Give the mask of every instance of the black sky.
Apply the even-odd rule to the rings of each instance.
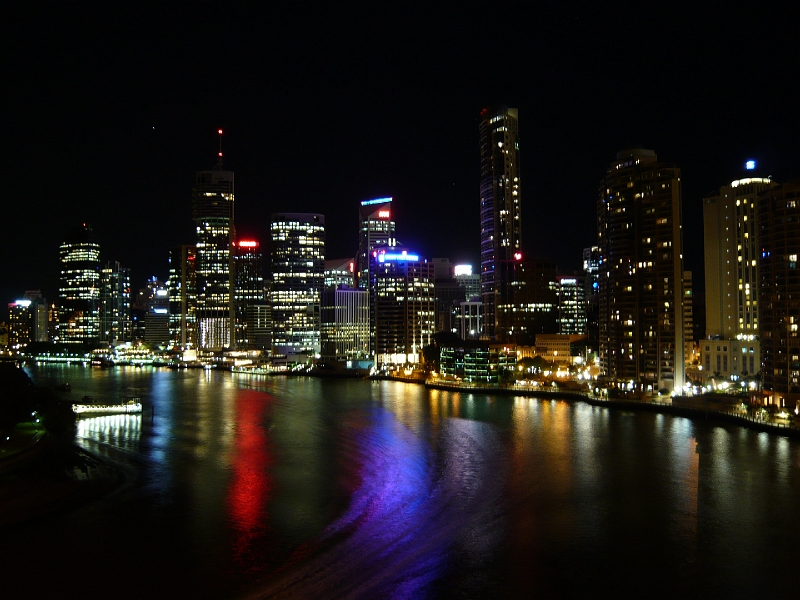
[[[587,9],[580,4],[528,4],[496,12],[397,7],[381,4],[319,6],[299,2],[288,8],[240,6],[197,2],[170,5],[73,3],[24,7],[8,13],[2,38],[5,111],[3,233],[0,237],[0,301],[5,305],[29,289],[42,289],[51,300],[57,296],[58,245],[73,226],[88,220],[100,237],[103,258],[132,267],[134,288],[153,275],[166,279],[168,248],[193,241],[190,193],[196,171],[212,168],[216,160],[218,127],[224,128],[225,167],[236,172],[236,231],[266,242],[270,214],[283,211],[322,212],[327,218],[327,258],[353,256],[356,246],[358,201],[393,195],[399,239],[425,256],[478,262],[478,113],[483,106],[500,102],[519,109],[523,187],[523,246],[527,253],[553,259],[564,271],[580,268],[580,250],[595,243],[597,185],[618,150],[637,144],[682,167],[686,267],[702,274],[702,195],[740,176],[743,160],[754,157],[778,181],[800,176],[800,68],[795,13],[770,11],[756,4],[744,15],[729,4],[678,12],[674,3],[616,4]]]

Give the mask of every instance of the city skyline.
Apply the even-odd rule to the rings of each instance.
[[[479,265],[479,140],[476,132],[480,109],[496,102],[519,108],[525,188],[523,252],[553,260],[564,272],[580,268],[582,249],[596,244],[595,197],[607,164],[620,149],[638,144],[682,168],[686,269],[702,271],[702,199],[708,193],[739,178],[744,160],[757,159],[777,182],[800,176],[794,143],[800,118],[791,107],[792,83],[755,96],[729,92],[737,79],[768,70],[778,83],[795,73],[798,59],[773,19],[750,14],[751,25],[773,32],[745,53],[722,43],[739,19],[698,8],[686,15],[660,15],[657,28],[647,10],[634,9],[615,20],[598,10],[548,8],[510,24],[518,35],[509,61],[491,72],[492,52],[483,53],[478,34],[484,23],[465,20],[440,37],[433,24],[400,17],[390,24],[364,15],[339,34],[312,17],[301,26],[293,13],[269,15],[226,9],[223,26],[216,15],[185,15],[176,7],[157,16],[77,6],[68,13],[18,9],[18,30],[11,33],[11,110],[6,217],[12,226],[2,240],[3,294],[11,302],[29,289],[41,289],[52,302],[58,275],[57,247],[73,225],[90,222],[101,240],[102,262],[115,261],[130,269],[135,290],[149,277],[167,278],[169,249],[193,241],[190,190],[196,171],[211,169],[217,157],[216,128],[224,129],[225,168],[237,173],[237,235],[268,242],[269,215],[275,212],[314,212],[326,215],[328,259],[356,255],[359,201],[391,195],[402,241],[426,256]],[[219,40],[203,52],[189,40],[192,33]],[[443,231],[439,224],[446,219],[455,225]],[[603,35],[609,27],[625,35]],[[260,35],[259,23],[274,35]]]

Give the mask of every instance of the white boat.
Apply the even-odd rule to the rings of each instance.
[[[105,404],[87,403],[73,404],[73,411],[79,416],[90,416],[110,414],[138,414],[142,413],[142,404],[140,398],[132,398],[122,402],[114,404]],[[90,397],[84,397],[84,401],[93,399]]]

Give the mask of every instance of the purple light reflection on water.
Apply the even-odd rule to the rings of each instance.
[[[376,408],[367,424],[350,429],[349,439],[361,484],[354,490],[349,508],[327,528],[320,543],[326,550],[261,592],[262,597],[312,597],[319,594],[328,597],[371,598],[375,597],[414,598],[426,595],[432,583],[442,578],[456,554],[462,563],[466,559],[479,567],[483,557],[491,555],[497,536],[493,534],[499,518],[491,514],[498,506],[496,493],[503,476],[491,425],[451,418],[443,424],[444,451],[442,460],[437,463],[428,443],[402,424],[391,411]]]

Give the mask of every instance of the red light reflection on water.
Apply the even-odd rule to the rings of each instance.
[[[269,468],[273,461],[270,451],[270,444],[264,428],[263,420],[265,407],[271,397],[257,391],[242,391],[237,397],[235,410],[236,440],[232,463],[233,472],[228,492],[228,500],[229,514],[235,534],[232,544],[233,555],[239,559],[249,555],[254,540],[266,530],[267,515],[266,507],[272,493],[272,484],[269,473]]]

